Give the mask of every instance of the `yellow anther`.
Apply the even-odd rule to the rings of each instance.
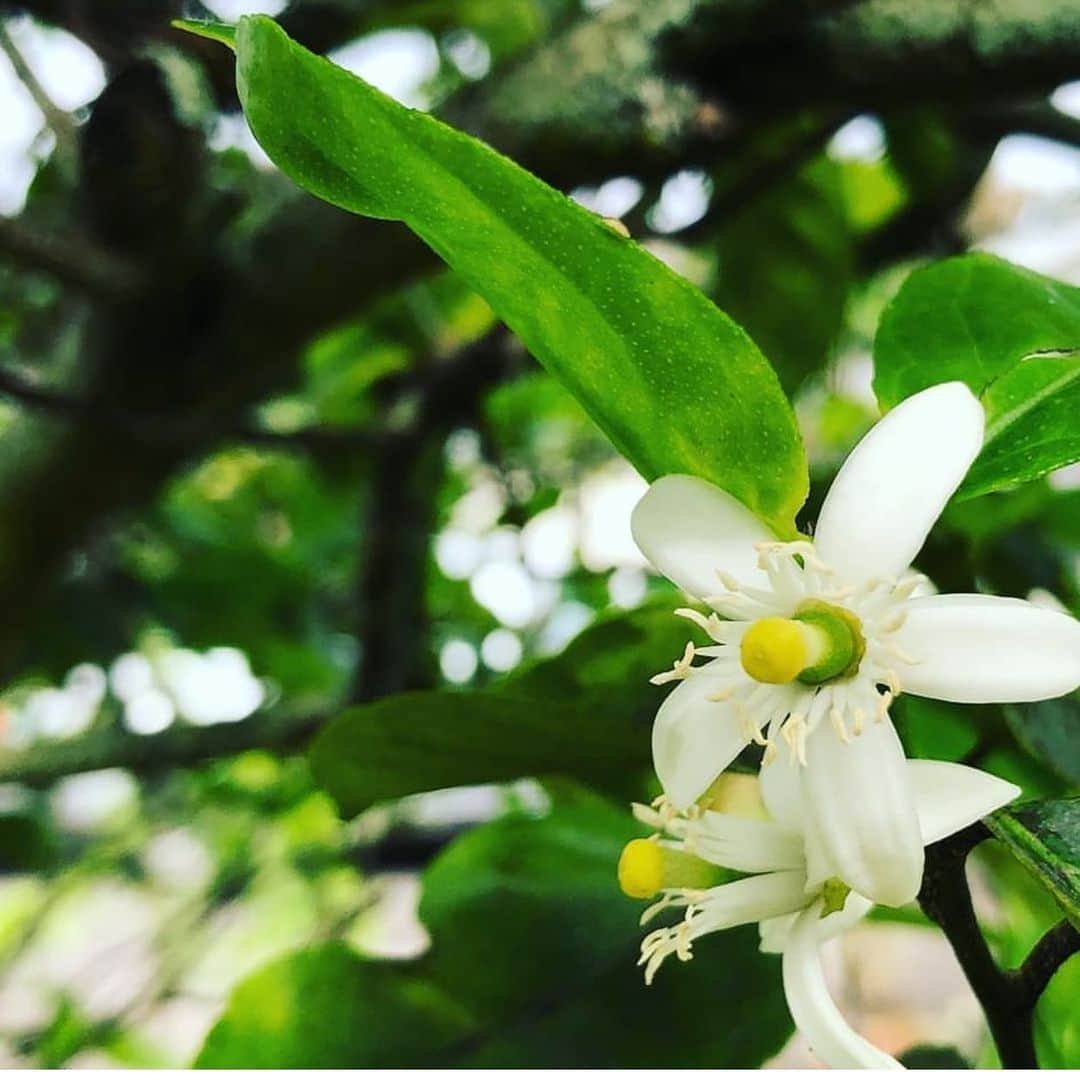
[[[743,637],[740,648],[741,663],[745,671],[758,682],[773,684],[784,684],[793,681],[814,660],[810,655],[808,638],[813,628],[793,620],[776,617],[768,617],[759,620],[752,625]]]
[[[663,884],[663,850],[657,840],[647,839],[636,839],[629,842],[623,850],[618,863],[618,881],[623,893],[629,897],[642,900],[651,898],[661,891]]]
[[[723,880],[724,874],[719,868],[692,853],[689,842],[683,847],[662,844],[655,838],[631,840],[624,848],[619,860],[617,873],[619,885],[624,894],[634,899],[650,899],[664,889],[695,890],[707,889]]]

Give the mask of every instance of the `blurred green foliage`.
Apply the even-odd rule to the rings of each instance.
[[[854,113],[792,101],[775,116],[693,93],[687,80],[663,77],[663,37],[636,38],[681,5],[616,5],[597,14],[567,0],[298,4],[282,15],[295,36],[320,50],[404,28],[434,47],[439,68],[418,96],[481,128],[488,89],[522,140],[553,101],[572,104],[521,163],[545,177],[589,184],[631,174],[641,193],[623,214],[632,233],[673,269],[502,159],[283,46],[265,23],[252,27],[305,73],[317,110],[271,63],[248,74],[274,97],[255,127],[270,150],[299,131],[305,152],[290,168],[335,201],[405,219],[461,273],[411,255],[405,229],[331,236],[312,202],[230,142],[232,69],[168,35],[169,5],[121,5],[95,37],[117,82],[144,61],[188,91],[183,136],[207,157],[187,242],[140,270],[178,302],[151,309],[155,334],[183,342],[183,364],[149,346],[119,375],[87,345],[116,342],[115,299],[86,298],[57,271],[0,260],[0,361],[35,390],[94,394],[95,415],[12,392],[0,415],[0,454],[12,471],[5,498],[27,486],[44,504],[31,547],[63,531],[81,509],[85,447],[133,426],[139,436],[123,464],[140,482],[78,523],[33,604],[12,604],[4,621],[22,632],[3,702],[4,768],[28,753],[76,754],[100,736],[149,741],[117,687],[117,657],[159,659],[175,646],[242,649],[265,690],[262,709],[235,724],[200,725],[156,674],[147,689],[168,699],[171,728],[207,740],[205,755],[3,786],[0,826],[0,1034],[4,1063],[309,1067],[414,1066],[753,1067],[772,1059],[792,1032],[774,959],[760,955],[752,929],[709,936],[647,990],[636,967],[639,907],[618,894],[614,862],[635,828],[625,802],[650,795],[649,721],[663,694],[646,681],[679,655],[693,627],[670,615],[681,600],[626,550],[625,518],[640,485],[604,431],[644,474],[676,468],[735,480],[743,496],[786,528],[805,482],[789,398],[808,453],[812,489],[799,523],[808,526],[839,463],[875,417],[868,362],[882,407],[943,378],[964,378],[991,409],[991,444],[918,561],[940,588],[1029,595],[1079,611],[1080,494],[1045,477],[1077,456],[1076,397],[1080,315],[1075,288],[982,254],[920,265],[974,237],[957,222],[976,196],[997,137],[958,124],[956,102],[872,103],[880,147],[852,157],[831,140]],[[964,707],[902,697],[894,713],[909,754],[972,763],[1020,783],[1030,804],[997,819],[1005,841],[979,850],[985,928],[1003,965],[1015,966],[1064,909],[1076,916],[1077,699],[1010,707]],[[262,337],[256,391],[236,405],[231,357],[201,353],[220,303],[254,340],[288,298],[302,324],[284,367]],[[30,227],[84,240],[91,214],[60,153],[42,162],[21,217]],[[497,314],[518,329],[547,370],[510,344],[513,363],[471,389],[472,407],[424,428],[457,393],[446,372],[497,326]],[[1054,978],[1035,1015],[1041,1064],[1068,1069],[1080,1064],[1076,958]],[[428,679],[361,705],[356,669],[384,638],[388,653],[421,653]],[[423,603],[399,625],[363,574],[378,539],[407,562]],[[119,161],[134,200],[139,154],[167,131],[167,114],[131,108],[130,124],[95,149],[98,170]],[[709,182],[701,218],[660,237],[650,231],[665,179],[699,166]],[[74,665],[91,661],[114,679],[77,731],[69,722]],[[425,514],[387,521],[386,491],[414,486],[426,500]],[[309,715],[316,739],[273,743],[278,709]],[[285,298],[268,287],[294,265],[307,266],[312,290]],[[348,137],[357,130],[381,186],[372,198]],[[907,1065],[959,1064],[953,1050],[916,1046]],[[223,268],[243,267],[250,294],[220,296]],[[215,422],[178,446],[168,431],[207,412]],[[310,138],[313,116],[333,127],[333,154]],[[133,26],[155,38],[152,61],[127,41]],[[42,455],[72,481],[62,492],[36,465]],[[249,742],[218,755],[215,741],[240,730]],[[336,279],[354,302],[321,307]],[[725,315],[675,275],[692,274]],[[72,29],[109,17],[103,4]],[[630,129],[641,141],[610,153]]]

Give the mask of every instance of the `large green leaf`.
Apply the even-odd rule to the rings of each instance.
[[[1025,805],[1013,810],[1003,810],[986,819],[993,832],[1052,894],[1071,922],[1080,929],[1080,796],[1072,798],[1042,801]]]
[[[1080,428],[1075,421],[1080,397],[1080,290],[985,254],[973,254],[943,261],[912,273],[884,314],[874,344],[875,389],[882,406],[887,408],[927,386],[951,380],[963,381],[981,396],[987,411],[986,443],[960,491],[963,496],[977,495],[1036,478],[1080,458]]]
[[[334,797],[345,816],[352,816],[376,802],[398,798],[407,794],[469,784],[509,781],[523,776],[565,774],[602,784],[641,774],[648,763],[648,728],[634,725],[627,715],[600,707],[482,692],[464,693],[431,691],[389,695],[372,704],[347,711],[326,727],[314,741],[310,758],[316,781]]]
[[[623,791],[647,769],[649,762],[649,725],[664,692],[648,684],[648,676],[668,666],[689,638],[688,624],[672,615],[667,604],[650,606],[601,620],[578,636],[560,656],[539,662],[484,692],[415,692],[389,696],[347,711],[326,726],[312,745],[311,760],[316,778],[349,817],[375,802],[418,792],[473,783],[506,781],[529,775],[564,774]]]
[[[1075,694],[1056,699],[1006,706],[1005,713],[1010,728],[1020,743],[1034,756],[1038,758],[1064,780],[1073,785],[1080,785],[1080,697]]]
[[[211,1031],[196,1063],[199,1068],[273,1068],[398,1067],[423,1064],[432,1052],[465,1036],[472,1028],[471,1018],[453,999],[429,981],[406,970],[362,961],[341,944],[328,944],[278,960],[241,983],[233,995],[223,1018]]]
[[[287,1067],[459,1066],[506,1067],[755,1066],[780,1049],[791,1029],[775,958],[760,955],[754,928],[729,931],[696,943],[693,964],[670,964],[651,989],[644,987],[636,961],[641,932],[636,919],[642,907],[619,894],[614,873],[619,851],[635,830],[629,814],[585,794],[540,821],[511,817],[474,830],[451,845],[424,874],[421,913],[434,942],[429,954],[406,965],[365,961],[338,947],[322,947],[277,962],[241,984],[207,1041],[197,1064],[207,1069],[272,1064]]]
[[[693,286],[584,209],[482,143],[426,115],[403,107],[356,77],[301,48],[267,17],[242,18],[236,32],[238,88],[248,121],[259,143],[282,170],[310,192],[355,213],[405,222],[483,296],[537,358],[572,391],[621,452],[649,479],[670,472],[694,472],[724,487],[785,535],[793,532],[793,516],[807,493],[805,458],[792,412],[773,372],[747,334]]]

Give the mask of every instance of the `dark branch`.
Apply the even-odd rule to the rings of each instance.
[[[46,273],[78,291],[94,297],[113,299],[129,291],[135,284],[134,268],[110,251],[96,247],[88,241],[69,235],[62,237],[41,232],[16,219],[0,218],[0,259],[9,260],[19,268]]]
[[[1013,975],[1023,1000],[1033,1009],[1052,978],[1064,963],[1080,950],[1080,933],[1075,926],[1066,920],[1062,920],[1046,932],[1033,948],[1021,966]]]
[[[1039,998],[1060,966],[1080,949],[1080,932],[1065,920],[1050,929],[1034,947],[1019,969],[1007,971],[1000,970],[978,925],[965,872],[966,859],[974,847],[991,836],[988,828],[980,822],[927,848],[923,884],[918,899],[924,911],[945,933],[972,989],[982,1007],[1004,1068],[1038,1068],[1033,1035],[1033,1014]]]
[[[1029,1011],[1021,1002],[1009,977],[998,968],[978,924],[965,874],[966,859],[971,850],[990,835],[986,827],[980,823],[927,848],[924,876],[919,902],[927,916],[939,925],[948,939],[971,987],[983,1008],[1004,1068],[1037,1068]]]
[[[41,386],[10,369],[0,366],[0,395],[6,395],[26,406],[74,423],[123,430],[133,439],[160,446],[201,445],[211,432],[192,422],[173,416],[163,418],[120,408],[87,399],[65,390]],[[237,423],[231,426],[216,425],[212,435],[218,440],[235,440],[269,448],[294,449],[317,452],[371,448],[378,440],[379,432],[367,429],[339,429],[317,426],[280,433],[247,423]]]
[[[443,442],[453,428],[475,422],[487,390],[522,369],[528,357],[507,331],[500,326],[454,356],[427,368],[427,378],[414,400],[415,418],[408,428],[379,441],[372,458],[358,592],[358,634],[362,650],[352,693],[356,701],[369,701],[389,693],[424,687],[431,679],[427,626],[426,573],[431,535],[435,532],[436,505],[431,492],[438,490],[443,473]]]
[[[142,736],[127,732],[117,725],[65,741],[41,741],[24,750],[0,755],[0,783],[17,783],[36,788],[45,787],[66,776],[109,768],[125,768],[140,776],[148,776],[257,748],[300,749],[326,718],[318,716],[279,714],[257,714],[239,722],[200,727],[177,723],[159,734]]]

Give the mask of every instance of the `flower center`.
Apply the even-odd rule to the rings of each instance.
[[[740,647],[740,661],[745,672],[760,683],[785,684],[797,680],[809,685],[816,685],[855,673],[866,650],[859,619],[851,612],[820,600],[810,600],[801,605],[791,618],[767,617],[754,622],[743,637]]]
[[[723,881],[725,876],[720,868],[686,851],[661,844],[655,838],[631,840],[624,848],[618,863],[618,882],[624,894],[634,899],[649,899],[665,889],[706,889]]]

